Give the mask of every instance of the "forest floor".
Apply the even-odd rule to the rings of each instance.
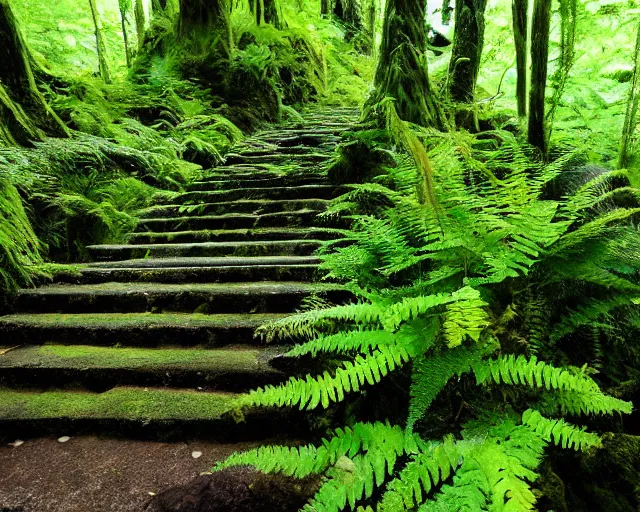
[[[18,447],[0,446],[0,512],[121,512],[142,511],[155,493],[169,487],[186,483],[235,451],[249,449],[260,443],[223,444],[199,441],[168,443],[145,441],[123,440],[87,436],[72,438],[64,444],[53,438],[41,438],[28,441]],[[195,459],[192,452],[201,452],[201,456]]]

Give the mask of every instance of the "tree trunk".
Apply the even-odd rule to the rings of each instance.
[[[209,32],[213,30],[218,30],[226,27],[226,18],[227,0],[180,0],[179,19],[179,32],[180,36],[184,36],[193,31],[202,32]]]
[[[633,135],[635,131],[637,115],[640,103],[640,23],[638,27],[634,58],[634,68],[630,91],[626,111],[621,140],[618,167],[625,168],[629,165],[631,144]]]
[[[121,1],[119,5],[120,10],[121,26],[122,31],[123,35],[123,41],[124,45],[127,68],[131,67],[132,62],[132,58],[130,49],[129,45],[127,27],[127,6],[126,2]]]
[[[138,53],[143,49],[145,37],[145,32],[146,18],[145,14],[144,7],[142,0],[135,0],[135,7],[134,7],[136,26],[136,30],[138,46]]]
[[[545,124],[545,96],[548,66],[549,37],[551,10],[551,0],[535,0],[532,24],[531,49],[531,81],[529,103],[528,142],[539,149],[544,156],[547,152],[547,146]]]
[[[486,8],[487,0],[456,0],[454,41],[449,69],[449,90],[452,101],[470,103],[474,101],[474,94],[480,63],[483,48],[485,27],[484,14]]]
[[[271,24],[278,29],[282,28],[277,6],[276,0],[252,0],[251,4],[252,10],[256,18],[256,24],[261,25],[265,23]]]
[[[32,59],[10,6],[8,0],[0,0],[0,32],[3,36],[3,43],[0,50],[0,104],[0,144],[11,145],[18,144],[27,145],[34,141],[41,140],[45,135],[58,136],[69,136],[68,130],[64,124],[48,105],[37,88],[31,63]]]
[[[98,61],[100,74],[104,82],[108,84],[112,83],[111,75],[108,64],[106,54],[106,46],[102,31],[102,27],[96,3],[96,0],[89,0],[91,10],[94,24]]]
[[[395,107],[401,119],[424,126],[429,126],[444,130],[446,123],[434,93],[430,85],[425,54],[427,37],[425,18],[427,0],[389,0],[386,5],[381,47],[375,79],[376,91],[368,103],[374,106],[389,96],[395,100]]]
[[[514,38],[516,57],[517,77],[516,92],[518,116],[523,119],[527,114],[527,65],[528,61],[527,56],[528,7],[529,5],[529,0],[512,0],[512,13]]]
[[[330,6],[330,0],[321,0],[321,13],[322,17],[327,17],[331,11]]]

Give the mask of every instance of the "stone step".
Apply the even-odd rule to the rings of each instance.
[[[139,215],[145,219],[158,218],[176,218],[182,216],[209,215],[244,214],[260,215],[270,213],[305,211],[323,212],[328,206],[331,201],[322,199],[306,199],[268,200],[262,199],[260,200],[244,200],[204,203],[193,205],[167,204],[154,206],[140,211]]]
[[[318,164],[329,161],[333,158],[333,154],[321,153],[320,152],[304,154],[295,154],[271,152],[266,152],[261,154],[247,155],[235,153],[228,153],[225,157],[225,164],[229,165],[241,163],[251,163],[253,162],[278,164],[284,162],[291,162],[307,164],[312,163]]]
[[[224,177],[216,176],[192,183],[187,188],[188,191],[201,191],[227,190],[238,188],[266,188],[296,186],[307,185],[330,185],[328,178],[322,175],[309,176],[305,177],[293,177],[278,175],[272,173],[272,176],[264,176],[258,177],[254,176],[249,178],[243,177]]]
[[[0,337],[3,345],[13,346],[23,344],[42,344],[46,343],[136,347],[180,346],[185,347],[218,347],[241,344],[256,345],[261,343],[254,335],[255,329],[264,324],[284,316],[275,314],[240,314],[218,315],[190,314],[153,314],[149,313],[135,314],[106,314],[19,314],[0,317]]]
[[[201,388],[220,391],[245,392],[253,388],[281,382],[285,375],[269,365],[270,359],[282,352],[276,348],[265,349],[261,348],[233,347],[222,349],[148,348],[133,348],[56,345],[32,346],[26,345],[9,351],[0,356],[0,386],[21,389],[40,389],[81,387],[93,391],[105,391],[116,386],[163,386]]]
[[[304,228],[298,229],[276,228],[264,228],[260,229],[218,230],[204,230],[132,233],[129,237],[129,244],[153,244],[210,242],[247,241],[306,240],[333,240],[341,237],[341,231],[327,228]]]
[[[269,137],[265,137],[260,133],[255,134],[257,135],[245,140],[249,142],[272,144],[278,147],[284,148],[305,146],[311,148],[330,146],[332,151],[335,147],[341,141],[340,137],[333,135],[320,135],[310,134],[296,135],[278,138]]]
[[[321,283],[289,282],[207,283],[172,284],[168,283],[109,283],[79,285],[57,284],[19,291],[12,304],[13,311],[23,313],[90,313],[191,312],[223,314],[254,313],[288,313],[298,308],[303,300],[311,296],[317,296],[331,302],[343,302],[351,295],[337,285]]]
[[[137,283],[145,282],[181,284],[180,283],[239,282],[280,281],[294,281],[305,282],[312,281],[318,273],[318,266],[314,264],[306,265],[295,265],[256,265],[192,266],[137,268],[120,267],[108,268],[84,268],[78,271],[68,272],[59,272],[53,276],[53,283],[82,284],[96,284],[110,282],[124,282]],[[166,261],[149,259],[145,261]]]
[[[298,145],[281,146],[275,143],[270,142],[257,139],[244,140],[241,145],[236,146],[229,155],[240,156],[263,156],[268,157],[272,155],[286,155],[291,156],[293,161],[298,156],[308,157],[314,155],[319,157],[333,154],[335,146],[335,144],[325,142],[316,146]]]
[[[281,187],[260,187],[242,188],[214,191],[192,191],[179,194],[174,198],[175,203],[184,204],[195,204],[255,199],[267,199],[276,200],[295,199],[299,200],[304,199],[332,199],[348,191],[345,187],[338,187],[331,185],[301,185],[303,186]]]
[[[109,261],[142,258],[187,257],[258,256],[310,256],[323,244],[321,240],[299,240],[262,241],[245,241],[180,243],[162,244],[134,244],[89,246],[88,249],[95,261]]]
[[[240,266],[249,267],[253,266],[304,265],[314,265],[320,262],[319,258],[312,256],[264,256],[260,257],[184,257],[155,259],[151,258],[139,259],[135,259],[111,262],[106,261],[87,264],[88,268],[138,268],[145,269],[168,268],[200,267]]]
[[[83,391],[30,391],[0,388],[0,430],[5,439],[28,439],[32,437],[45,435],[57,437],[63,435],[95,434],[159,440],[212,439],[218,441],[231,441],[263,439],[286,432],[300,434],[303,421],[299,414],[281,411],[259,409],[247,412],[240,418],[233,411],[236,395],[216,392],[205,392],[188,389],[167,389],[132,387],[117,387],[103,393],[95,393]]]
[[[169,218],[140,219],[136,228],[136,233],[155,232],[167,232],[190,231],[213,230],[217,231],[224,230],[234,230],[268,228],[292,228],[329,226],[329,220],[320,218],[316,210],[300,210],[302,211],[269,213],[260,215],[246,214],[209,215],[193,216],[184,216]],[[337,221],[331,220],[332,224],[336,225]]]

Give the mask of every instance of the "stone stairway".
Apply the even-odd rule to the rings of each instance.
[[[14,301],[12,314],[0,318],[0,436],[9,439],[47,434],[62,435],[101,433],[158,438],[193,436],[217,440],[260,439],[286,430],[296,422],[280,412],[263,410],[248,413],[242,423],[227,413],[234,394],[289,377],[269,363],[282,348],[264,345],[253,336],[255,327],[296,310],[305,299],[316,296],[335,303],[346,300],[349,294],[335,285],[313,282],[318,261],[313,255],[323,240],[336,238],[335,226],[324,224],[317,216],[342,189],[329,183],[325,172],[341,133],[354,127],[358,113],[352,109],[337,109],[305,113],[301,121],[280,125],[258,133],[239,144],[221,165],[180,194],[159,196],[163,199],[145,211],[127,244],[89,247],[93,260],[78,271],[57,273],[52,284],[20,291]]]

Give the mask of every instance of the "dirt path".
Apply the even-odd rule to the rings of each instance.
[[[63,444],[54,439],[39,439],[28,441],[16,448],[5,446],[0,447],[0,512],[119,512],[142,511],[153,493],[170,486],[185,483],[200,473],[209,469],[213,463],[227,456],[236,450],[251,448],[253,444],[225,444],[201,442],[179,443],[167,443],[106,439],[91,437],[76,437]],[[202,452],[202,457],[195,459],[191,456],[194,451]]]

